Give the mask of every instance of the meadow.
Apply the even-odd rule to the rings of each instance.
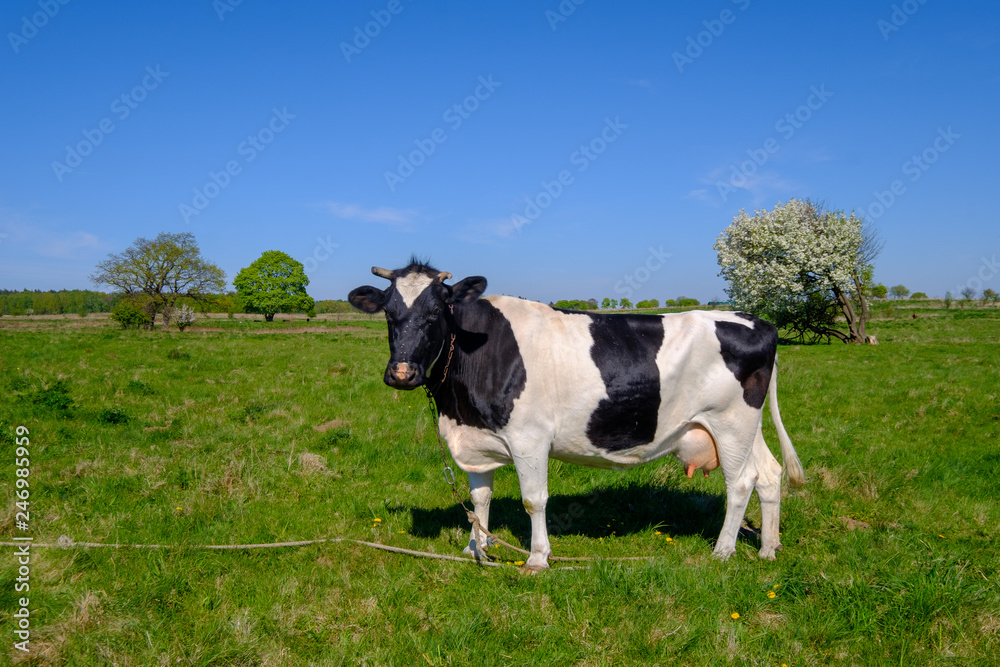
[[[0,436],[2,440],[0,542],[31,535],[30,592],[15,592],[19,568],[14,546],[0,548],[0,662],[15,664],[122,665],[449,665],[482,664],[987,665],[1000,663],[1000,551],[997,547],[1000,477],[1000,308],[944,309],[930,303],[920,307],[878,306],[871,326],[880,346],[784,345],[779,349],[779,394],[784,422],[806,469],[807,485],[782,491],[782,551],[773,563],[756,557],[759,504],[753,498],[736,555],[724,563],[710,557],[725,512],[723,477],[688,479],[672,457],[619,474],[550,462],[549,522],[556,556],[598,556],[596,561],[525,577],[513,563],[522,555],[498,549],[504,567],[415,558],[345,543],[234,551],[205,551],[198,544],[251,544],[343,537],[456,556],[467,542],[467,523],[442,477],[440,456],[424,392],[396,392],[381,383],[387,351],[385,321],[361,316],[265,323],[245,318],[204,320],[185,331],[124,332],[105,320],[0,318]],[[508,542],[527,545],[530,530],[511,467],[498,470],[490,527]],[[15,429],[30,431],[30,528],[17,528]],[[30,596],[30,651],[15,649],[16,611],[21,597]],[[75,542],[172,545],[168,548],[46,548],[63,536]],[[765,436],[777,456],[777,439],[765,414]]]

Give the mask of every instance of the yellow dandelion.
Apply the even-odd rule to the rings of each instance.
[[[734,612],[731,614],[731,618],[735,620],[739,619],[740,618],[740,614],[738,612]]]
[[[775,590],[779,588],[780,584],[774,584],[771,588]]]
[[[939,533],[939,538],[944,539],[944,535],[940,534]]]
[[[654,535],[657,536],[661,535],[662,533],[659,531],[655,531]]]
[[[180,511],[181,510],[184,508],[180,507],[176,507],[176,510]]]
[[[374,518],[373,521],[377,523],[378,523],[382,522],[382,519],[380,518]]]
[[[524,565],[525,561],[517,560],[519,561],[514,561],[514,565],[516,566],[520,566]]]
[[[398,531],[399,534],[405,534],[405,531],[403,530]]]
[[[776,593],[773,591],[771,591],[767,593],[767,597],[770,599],[772,599],[776,597]]]
[[[671,537],[667,536],[665,539],[666,542],[671,542],[673,541]]]

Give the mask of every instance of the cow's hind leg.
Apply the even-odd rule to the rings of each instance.
[[[722,559],[726,559],[734,553],[737,539],[747,506],[758,479],[755,456],[753,456],[754,438],[754,431],[747,428],[760,428],[752,425],[752,414],[743,419],[738,420],[744,422],[743,427],[735,428],[710,429],[715,439],[727,491],[726,514],[713,554]],[[760,424],[760,411],[756,415],[756,423]]]
[[[476,515],[482,528],[488,530],[490,504],[492,496],[494,479],[494,473],[492,470],[484,473],[469,472],[470,494]],[[485,535],[477,536],[476,527],[472,526],[469,544],[462,552],[479,558],[486,554],[487,540]]]
[[[779,531],[782,468],[768,448],[764,440],[762,432],[758,427],[752,456],[758,475],[756,489],[761,505],[762,521],[760,558],[774,560],[776,551],[781,549]]]

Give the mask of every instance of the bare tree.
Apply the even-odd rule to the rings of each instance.
[[[200,300],[211,294],[223,292],[226,282],[223,270],[202,257],[193,234],[185,233],[162,233],[152,240],[141,237],[121,253],[111,254],[97,266],[97,271],[89,277],[92,283],[112,285],[133,300],[142,303],[150,317],[149,327],[154,326],[157,312],[163,312],[165,323],[169,324],[169,315],[176,301],[182,297]]]

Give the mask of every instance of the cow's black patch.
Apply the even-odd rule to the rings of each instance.
[[[610,451],[623,450],[650,443],[655,435],[660,399],[660,377],[655,358],[664,340],[663,318],[653,315],[591,315],[590,331],[594,341],[590,352],[605,385],[608,397],[601,400],[587,423],[587,436],[594,446]]]
[[[735,313],[740,317],[754,323],[753,329],[738,323],[720,321],[716,322],[716,335],[720,343],[722,356],[726,365],[743,387],[743,397],[746,403],[759,410],[763,406],[775,359],[778,336],[776,328],[770,323],[745,313]]]
[[[520,351],[509,322],[489,301],[478,300],[470,303],[457,303],[454,308],[455,350],[445,383],[441,384],[448,353],[447,341],[440,357],[432,370],[429,385],[436,388],[434,395],[440,413],[454,419],[457,423],[496,432],[503,428],[509,420],[515,399],[523,392],[526,380],[526,371]]]

